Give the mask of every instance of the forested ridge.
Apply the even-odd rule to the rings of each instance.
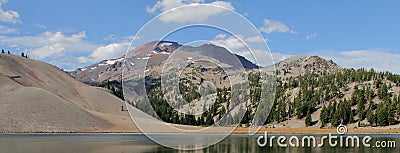
[[[400,118],[400,102],[399,98],[400,86],[400,75],[388,72],[378,72],[373,69],[353,69],[337,68],[335,63],[323,59],[318,57],[304,57],[304,63],[295,62],[283,64],[287,67],[277,71],[275,97],[272,103],[270,112],[266,110],[261,110],[263,115],[268,116],[264,124],[272,125],[283,124],[289,124],[291,120],[299,120],[303,122],[305,127],[310,126],[317,126],[321,128],[326,128],[335,127],[341,124],[351,124],[356,127],[377,126],[385,126],[399,124]],[[232,87],[220,87],[213,90],[198,90],[204,80],[200,78],[193,82],[192,77],[181,77],[179,85],[180,93],[185,101],[192,103],[197,103],[204,93],[211,94],[215,94],[215,101],[211,104],[203,104],[202,113],[195,115],[194,111],[185,114],[177,111],[172,108],[183,102],[179,101],[171,107],[169,103],[164,99],[160,78],[146,77],[146,80],[151,80],[152,84],[147,87],[147,95],[152,107],[159,118],[170,123],[201,126],[210,126],[227,114],[223,125],[229,126],[233,123],[241,123],[242,126],[250,126],[255,115],[256,108],[261,100],[261,93],[260,72],[249,71],[247,76],[248,80],[247,85],[237,84],[242,88],[246,88],[250,90],[250,95],[245,101],[250,103],[246,107],[242,107],[234,113],[229,113],[236,104],[235,104],[231,94],[239,91],[232,91]],[[119,97],[123,98],[121,87],[113,81],[102,82],[101,86],[109,88],[115,94]],[[149,105],[143,105],[142,99],[128,102],[143,111],[150,110]],[[292,71],[301,68],[305,68],[306,72],[297,76],[291,75]],[[315,60],[311,63],[306,63],[311,61]]]
[[[312,73],[294,78],[290,78],[284,81],[278,79],[276,91],[276,97],[273,108],[268,119],[267,123],[277,123],[285,121],[294,117],[298,119],[305,119],[305,126],[311,126],[312,124],[321,123],[321,128],[325,127],[329,124],[334,127],[338,126],[340,123],[345,124],[358,123],[358,126],[384,126],[398,124],[400,115],[400,109],[398,109],[400,105],[399,98],[400,76],[389,72],[376,72],[374,69],[368,70],[362,69],[344,69],[336,73],[329,74],[322,76]],[[312,121],[310,115],[320,109],[320,115],[318,121]]]

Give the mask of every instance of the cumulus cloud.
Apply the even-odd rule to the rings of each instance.
[[[0,25],[0,34],[4,34],[15,33],[19,30],[15,29],[6,27],[7,26]]]
[[[276,32],[285,33],[289,33],[296,34],[297,32],[292,29],[291,29],[286,25],[283,23],[279,21],[276,21],[268,19],[264,19],[264,25],[258,29],[260,30],[260,31],[268,34],[271,33]]]
[[[338,64],[345,67],[350,68],[359,68],[363,67],[368,69],[373,68],[379,71],[388,71],[400,74],[400,67],[397,65],[400,65],[400,53],[396,52],[391,52],[387,50],[379,49],[370,49],[366,50],[358,50],[340,51],[336,52],[332,51],[319,51],[314,53],[326,59],[331,59]]]
[[[253,42],[258,43],[264,43],[264,39],[260,36],[256,35],[258,36],[254,36],[246,38],[245,41],[251,43]],[[266,42],[268,42],[268,39],[265,39]]]
[[[249,52],[249,51],[246,47],[238,38],[242,39],[245,43],[252,42],[264,43],[261,37],[259,36],[245,37],[241,35],[225,37],[227,36],[224,34],[219,34],[215,36],[214,40],[211,41],[212,44],[226,48],[233,53],[236,54],[240,55],[253,62],[261,66],[268,66],[285,59],[291,56],[292,55],[281,54],[283,53],[272,52],[270,53],[266,51],[253,48],[251,52]],[[256,62],[255,58],[256,56],[257,60]]]
[[[102,60],[115,58],[123,56],[128,48],[133,37],[122,37],[118,43],[100,44],[92,43],[86,40],[86,34],[84,31],[68,35],[61,32],[52,32],[48,31],[38,35],[28,36],[8,36],[0,35],[0,44],[15,49],[17,53],[22,51],[28,54],[32,58],[49,62],[49,63],[68,70],[72,70],[78,67],[86,66],[95,62],[98,62]]]
[[[70,35],[66,35],[60,32],[50,32],[48,31],[41,34],[33,36],[13,36],[15,37],[0,36],[0,43],[8,46],[14,48],[26,48],[29,52],[30,56],[38,59],[42,59],[52,57],[58,57],[62,56],[67,53],[80,52],[89,52],[97,46],[84,40],[86,38],[86,34],[84,31],[74,34]]]
[[[167,23],[171,22],[184,23],[199,22],[207,20],[210,17],[224,12],[224,10],[218,8],[212,7],[201,7],[200,3],[201,4],[208,4],[221,7],[227,8],[233,10],[235,9],[230,2],[220,1],[216,1],[208,3],[206,3],[202,0],[193,0],[189,1],[177,0],[160,0],[162,1],[157,1],[157,3],[151,7],[147,7],[147,9],[146,9],[148,13],[154,13],[158,11],[162,12],[163,13],[171,9],[172,9],[171,12],[168,13],[168,15],[164,15],[160,16],[160,20]],[[180,11],[172,10],[174,9],[172,8],[180,7],[183,6],[192,6],[194,7],[186,8],[182,8],[178,10]]]
[[[314,33],[306,35],[306,39],[309,40],[310,40],[318,36],[318,35],[315,31]]]
[[[228,49],[234,50],[245,47],[243,43],[240,40],[240,39],[244,41],[246,43],[264,43],[264,42],[263,38],[261,36],[257,35],[255,36],[245,37],[242,35],[231,36],[227,37],[227,35],[225,34],[217,34],[212,42],[215,42],[225,46],[230,48]],[[265,41],[268,41],[267,38]]]
[[[211,41],[212,44],[227,48],[229,50],[235,53],[239,51],[245,50],[245,46],[244,45],[240,40],[241,38],[243,40],[244,37],[242,35],[232,36],[226,37],[226,34],[219,34],[215,36],[214,40]],[[240,39],[238,39],[239,37]]]
[[[93,52],[92,51],[88,57],[84,56],[82,56],[78,58],[79,62],[85,63],[96,62],[107,59],[113,59],[118,58],[124,55],[126,52],[130,44],[130,42],[123,42],[119,43],[113,43],[106,45],[98,46],[100,47],[96,48]]]
[[[3,4],[4,4],[8,2],[8,0],[0,0],[0,20],[1,22],[12,23],[17,23],[21,21],[19,20],[20,16],[19,13],[13,10],[3,10],[3,7],[2,9]]]
[[[181,1],[177,0],[163,0],[159,1],[156,1],[158,2],[151,7],[148,6],[146,10],[147,10],[148,13],[153,13],[159,10],[162,12],[164,12],[170,9],[178,7],[185,5],[185,3]]]

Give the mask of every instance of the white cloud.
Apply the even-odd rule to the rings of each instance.
[[[217,35],[216,35],[215,39],[210,42],[213,44],[219,46],[224,47],[234,53],[239,52],[241,52],[242,50],[246,50],[244,44],[239,40],[242,39],[242,41],[244,37],[241,35],[237,35],[238,38],[237,38],[234,36],[232,36],[226,37],[226,34],[219,34]],[[239,38],[241,39],[238,39]]]
[[[39,35],[31,36],[13,36],[15,37],[0,36],[0,44],[3,44],[13,48],[23,48],[28,50],[31,57],[39,59],[49,58],[53,56],[58,57],[64,56],[64,54],[80,52],[89,52],[98,46],[88,42],[84,40],[86,38],[86,34],[84,31],[74,34],[68,36],[60,32],[51,32],[47,31]]]
[[[345,67],[350,68],[362,68],[360,67],[369,68],[373,68],[379,71],[388,71],[400,74],[400,67],[397,65],[400,65],[400,53],[389,52],[388,50],[378,49],[371,49],[367,50],[359,50],[341,51],[337,52],[331,51],[319,51],[314,53],[326,59],[331,59],[338,64]]]
[[[243,52],[241,55],[245,57],[247,59],[255,63],[254,61],[254,57],[257,57],[257,65],[263,66],[263,67],[272,65],[288,58],[292,56],[292,55],[285,54],[276,52],[271,52],[269,53],[265,51],[259,50],[252,50],[252,54],[249,52]]]
[[[104,40],[108,40],[115,41],[119,38],[114,34],[112,34],[108,35],[105,39],[104,37]]]
[[[63,56],[66,51],[65,48],[65,46],[60,43],[56,43],[51,45],[46,45],[42,47],[36,48],[30,51],[29,50],[27,51],[31,54],[30,55],[36,58],[41,59],[47,58],[52,56],[59,57]]]
[[[93,52],[92,51],[88,57],[82,56],[78,58],[78,61],[83,63],[98,62],[102,60],[109,59],[113,59],[118,58],[124,55],[126,52],[130,44],[130,42],[123,42],[119,43],[114,43],[102,46],[97,47]]]
[[[48,31],[38,35],[28,36],[4,36],[0,35],[0,44],[14,49],[14,53],[25,52],[32,58],[48,62],[59,67],[69,70],[73,70],[79,67],[87,66],[87,64],[91,64],[102,60],[116,58],[123,56],[128,48],[132,37],[133,36],[117,38],[123,40],[117,43],[105,44],[97,44],[86,41],[86,34],[84,31],[68,35],[61,32],[52,32]]]
[[[154,6],[150,7],[148,6],[146,10],[147,10],[148,13],[153,13],[157,11],[158,10],[162,10],[160,11],[164,12],[168,10],[173,8],[178,7],[185,5],[186,4],[178,0],[160,0],[162,1],[157,1],[157,2]]]
[[[318,35],[315,31],[314,33],[306,35],[306,39],[309,40],[310,40],[318,36]]]
[[[231,36],[227,37],[227,35],[225,34],[217,34],[212,42],[215,42],[216,45],[220,45],[228,47],[228,49],[233,50],[233,51],[239,49],[245,49],[245,44],[242,43],[239,39],[243,40],[246,43],[264,43],[264,42],[263,38],[260,36],[259,35],[248,37],[247,38],[242,35]],[[268,41],[267,38],[265,41]]]
[[[6,10],[6,11],[2,9],[2,5],[8,2],[8,0],[0,0],[0,20],[1,22],[12,23],[16,23],[20,22],[19,17],[20,17],[18,12],[17,12],[13,10]]]
[[[16,29],[5,27],[7,26],[0,25],[0,34],[4,34],[15,33],[19,31]]]
[[[225,39],[227,35],[225,34],[217,34],[214,39],[218,40],[223,39]]]
[[[274,60],[274,63],[277,63],[286,59],[294,55],[280,53],[276,52],[271,52],[272,55]]]
[[[108,37],[102,38],[107,41],[118,42],[126,42],[130,41],[129,42],[133,40],[131,39],[138,40],[141,38],[138,36],[118,36],[114,34],[109,34],[111,35],[106,36]]]
[[[169,11],[168,15],[164,15],[160,16],[160,20],[167,23],[172,22],[184,23],[197,22],[205,21],[206,20],[210,17],[225,12],[222,9],[213,7],[201,7],[200,3],[201,4],[206,4],[223,7],[226,8],[233,10],[235,9],[231,4],[230,2],[220,1],[216,1],[208,3],[203,2],[205,1],[199,0],[191,0],[187,1],[177,0],[160,0],[162,1],[158,1],[155,5],[151,7],[147,7],[147,12],[152,13],[159,11],[163,13],[171,9],[170,13]],[[194,7],[186,8],[180,8],[178,12],[178,10],[172,10],[177,7],[181,7],[182,6],[192,6]]]
[[[254,42],[259,43],[264,43],[264,39],[262,37],[257,35],[258,36],[249,37],[245,39],[245,41],[250,43]],[[269,39],[265,39],[266,43],[268,40]]]
[[[268,52],[262,50],[256,49],[253,48],[251,52],[250,52],[238,38],[239,38],[246,42],[251,42],[264,43],[264,42],[260,36],[254,36],[246,38],[245,37],[241,35],[237,35],[237,37],[233,36],[228,37],[227,38],[225,34],[218,34],[211,42],[212,44],[226,48],[233,53],[236,54],[240,55],[253,62],[261,66],[268,66],[285,59],[291,56],[292,55],[288,55],[275,52],[271,52],[271,54]],[[258,60],[259,61],[255,61],[255,56]]]
[[[35,24],[34,25],[34,26],[40,29],[45,29],[47,27],[41,24],[37,23]]]
[[[297,32],[292,29],[291,29],[286,25],[283,23],[279,21],[275,21],[268,19],[264,19],[264,26],[259,28],[260,31],[268,34],[273,32],[288,33],[296,34]]]

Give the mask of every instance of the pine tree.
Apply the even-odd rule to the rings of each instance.
[[[302,101],[301,98],[301,92],[300,90],[297,96],[297,97],[294,98],[294,106],[296,111],[296,115],[298,119],[301,119],[302,117],[302,113],[303,107],[301,101]]]
[[[110,84],[110,80],[108,78],[107,83],[107,89],[111,90],[109,89],[111,89]]]
[[[368,109],[373,109],[371,108],[375,105],[374,104],[373,100],[371,100],[369,101],[369,105]]]
[[[307,127],[310,126],[311,126],[312,119],[311,116],[310,112],[308,111],[306,116],[305,123]]]
[[[383,80],[379,78],[375,80],[374,85],[377,87],[375,88],[380,88],[380,85],[383,84],[382,81]]]
[[[368,113],[367,114],[367,119],[371,126],[373,126],[376,120],[376,116],[372,110],[373,109],[369,109]]]
[[[206,125],[209,126],[213,125],[214,124],[214,120],[211,113],[208,113],[206,119]]]
[[[251,122],[250,110],[248,108],[247,110],[246,108],[245,113],[242,119],[241,124],[247,124]]]
[[[400,92],[399,95],[398,94],[396,102],[397,108],[396,106],[397,109],[397,113],[396,111],[397,116],[397,120],[399,120],[400,118]]]
[[[349,122],[350,124],[354,122],[354,115],[353,111],[350,111]]]
[[[357,97],[356,95],[355,99],[357,106],[357,111],[360,122],[361,121],[365,119],[365,97],[364,99],[365,95],[364,94],[366,93],[365,89],[361,90],[356,90],[358,91],[357,93]]]
[[[336,101],[334,101],[333,104],[331,102],[328,107],[329,115],[329,122],[331,122],[332,123],[334,119],[334,116],[336,113],[335,114],[336,110]]]
[[[378,105],[377,112],[376,111],[377,117],[377,124],[380,126],[387,126],[388,124],[388,120],[387,115],[388,117],[387,109],[386,105],[385,105],[382,103]]]
[[[321,127],[324,127],[329,121],[329,111],[325,105],[324,105],[321,111],[320,118],[322,125],[321,123]]]
[[[395,106],[393,102],[392,104],[388,105],[387,110],[387,116],[388,124],[391,125],[395,123],[395,117],[396,115]]]
[[[284,100],[281,100],[278,107],[278,118],[277,122],[281,122],[285,120],[286,114],[286,106]]]
[[[378,95],[381,100],[387,100],[388,96],[388,88],[386,84],[383,84],[383,86],[382,84],[378,90]]]
[[[114,86],[113,87],[112,85],[111,90],[114,95],[117,95],[116,90]]]

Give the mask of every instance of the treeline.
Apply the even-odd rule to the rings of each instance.
[[[191,125],[200,126],[209,126],[214,124],[216,119],[220,119],[223,115],[224,116],[227,110],[223,104],[224,103],[226,104],[229,100],[230,96],[229,92],[230,88],[217,88],[217,93],[216,91],[217,97],[214,102],[208,109],[204,103],[203,108],[203,113],[199,116],[196,117],[193,112],[187,112],[183,114],[175,110],[164,98],[160,83],[156,83],[153,87],[149,88],[147,95],[152,108],[146,108],[147,106],[144,100],[133,102],[132,101],[132,105],[145,112],[149,112],[153,109],[157,117],[162,120],[166,122],[177,124]],[[189,97],[188,102],[192,102],[194,100],[192,95],[199,95],[199,94],[196,90],[192,90],[193,87],[190,88],[182,84],[179,85],[183,88],[184,95],[189,95],[182,98]],[[201,98],[196,96],[195,100]],[[231,116],[231,117],[233,121],[233,117]]]
[[[319,121],[323,124],[321,127],[325,127],[329,122],[333,126],[337,126],[340,124],[348,124],[358,122],[360,126],[369,126],[360,122],[367,119],[371,126],[385,126],[399,123],[398,122],[400,114],[398,93],[388,92],[395,86],[400,87],[400,76],[387,72],[376,72],[372,69],[370,70],[360,69],[356,70],[352,69],[345,69],[343,71],[323,76],[318,76],[315,74],[309,74],[289,79],[285,81],[278,80],[276,91],[276,96],[273,108],[266,123],[276,122],[277,123],[285,121],[295,116],[299,119],[305,118],[305,122],[306,126],[310,126],[314,123],[311,119],[311,114],[322,107],[321,113]],[[350,91],[352,83],[355,85],[350,99],[344,99],[345,93]],[[290,95],[287,91],[296,89],[299,90],[296,95]],[[356,109],[351,108],[356,105]]]
[[[311,126],[320,122],[321,128],[325,127],[329,124],[334,127],[343,124],[347,124],[358,123],[358,126],[384,126],[398,124],[400,117],[400,102],[398,94],[393,92],[393,87],[400,87],[400,76],[389,72],[377,72],[373,69],[367,70],[363,69],[346,69],[335,73],[322,75],[313,73],[284,80],[278,78],[275,93],[275,98],[271,106],[271,111],[261,110],[262,115],[269,116],[264,124],[284,122],[294,117],[298,119],[304,119],[305,126]],[[255,115],[255,111],[261,100],[261,86],[259,73],[248,73],[248,83],[233,85],[240,86],[233,89],[249,89],[251,95],[245,99],[238,100],[236,95],[243,91],[236,91],[229,88],[217,88],[215,94],[217,95],[214,103],[209,105],[203,104],[203,114],[195,116],[193,112],[183,114],[173,109],[164,98],[161,86],[160,79],[153,79],[153,85],[147,87],[148,100],[150,101],[152,108],[146,105],[140,100],[130,103],[141,110],[145,111],[154,109],[156,116],[166,122],[178,124],[205,126],[212,125],[226,115],[223,125],[230,125],[236,123],[240,123],[249,126]],[[197,91],[197,85],[191,83],[190,80],[183,78],[179,84],[179,89],[184,100],[190,102],[198,101],[204,93],[211,94],[211,91]],[[240,107],[238,112],[234,114],[228,113],[237,105],[236,101],[244,101],[251,102],[245,107]],[[123,98],[122,91],[116,86],[107,86],[108,82],[105,86],[114,92],[118,96]],[[321,108],[319,120],[312,120],[311,115]],[[177,106],[185,103],[177,100]],[[344,96],[350,92],[351,94],[349,99]]]
[[[215,99],[213,103],[209,104],[203,103],[202,111],[201,115],[194,115],[194,111],[190,112],[181,113],[173,109],[173,107],[178,107],[185,103],[180,101],[180,99],[176,99],[175,103],[169,104],[166,100],[161,85],[160,79],[152,79],[153,84],[147,88],[147,98],[151,105],[151,108],[147,105],[144,99],[139,100],[132,102],[128,102],[135,107],[151,115],[153,109],[156,114],[153,114],[153,116],[170,123],[179,124],[201,126],[208,126],[215,125],[217,120],[219,126],[228,126],[235,125],[239,123],[249,125],[254,115],[254,108],[256,108],[259,102],[261,94],[260,78],[260,74],[256,73],[251,73],[248,77],[250,82],[235,85],[235,89],[233,92],[231,87],[216,88],[213,93],[210,89],[197,91],[198,87],[188,79],[184,78],[181,78],[179,84],[179,89],[183,99],[190,104],[195,102],[199,103],[198,99],[205,98],[200,96],[202,95],[215,94]],[[245,97],[239,96],[241,91],[249,88],[250,90],[249,100],[252,103],[246,107],[240,105]],[[235,107],[239,110],[235,113],[231,112]],[[232,97],[232,93],[237,95]]]

